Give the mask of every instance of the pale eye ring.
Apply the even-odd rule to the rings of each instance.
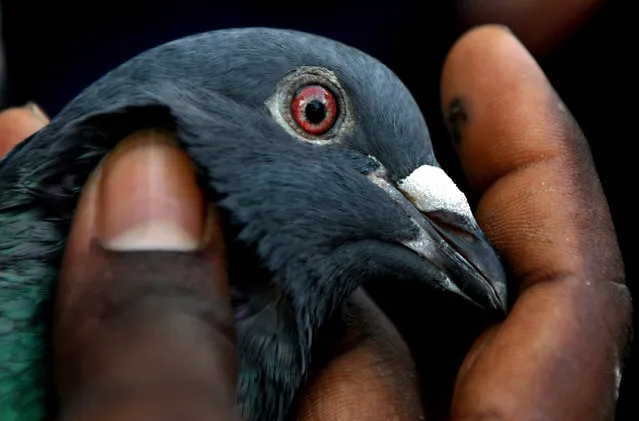
[[[317,145],[329,144],[339,142],[354,129],[354,115],[350,101],[346,91],[341,85],[336,75],[331,71],[323,67],[303,66],[284,77],[276,86],[274,93],[264,102],[273,119],[287,132],[300,140]]]

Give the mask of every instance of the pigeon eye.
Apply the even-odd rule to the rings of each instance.
[[[323,67],[307,66],[302,66],[284,77],[277,85],[273,93],[266,99],[265,104],[272,118],[288,133],[299,140],[317,146],[341,142],[354,128],[355,122],[353,108],[346,90],[333,72]]]
[[[306,132],[313,135],[320,135],[328,131],[335,123],[338,113],[338,109],[337,102],[334,95],[330,90],[320,85],[310,85],[302,88],[295,94],[291,104],[291,110],[292,116],[296,123]]]

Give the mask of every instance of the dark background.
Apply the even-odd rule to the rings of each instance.
[[[465,185],[444,127],[439,104],[439,77],[445,54],[462,31],[456,3],[396,0],[386,3],[344,1],[272,2],[232,0],[224,3],[200,0],[114,0],[81,4],[77,2],[11,0],[2,3],[3,32],[7,69],[5,106],[35,101],[53,116],[81,90],[112,68],[145,49],[176,38],[207,30],[240,26],[268,26],[298,29],[331,37],[361,49],[378,58],[396,72],[414,94],[428,121],[439,161],[464,189]],[[639,74],[635,65],[638,38],[631,22],[630,1],[607,1],[564,42],[536,56],[552,83],[576,118],[590,142],[596,165],[609,201],[626,265],[628,284],[634,293],[637,269],[634,195],[638,187],[634,171],[634,143],[638,140],[633,123],[637,109],[635,77]],[[424,355],[419,367],[428,373],[424,389],[444,395],[450,392],[455,369],[472,337],[457,334],[469,321],[460,315],[449,323],[426,329],[422,313],[414,312],[398,316],[402,323],[413,325],[407,335],[416,355]],[[639,420],[635,389],[639,380],[639,361],[630,360],[624,376],[616,421]],[[402,306],[428,312],[429,304],[403,293]],[[540,22],[539,31],[550,30]]]

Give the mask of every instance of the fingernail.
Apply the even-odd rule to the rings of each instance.
[[[40,120],[44,123],[47,124],[49,123],[50,119],[47,114],[43,111],[43,109],[34,102],[31,101],[26,103],[23,107],[29,110]]]
[[[110,155],[99,169],[97,235],[105,248],[118,251],[151,250],[189,251],[198,249],[202,242],[205,214],[203,197],[197,185],[195,171],[191,162],[169,133],[157,129],[137,133],[124,140]]]

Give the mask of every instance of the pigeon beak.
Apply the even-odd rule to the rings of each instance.
[[[418,228],[418,237],[402,243],[437,268],[441,276],[437,281],[443,288],[462,296],[484,309],[505,313],[507,309],[507,286],[505,272],[496,252],[474,218],[465,196],[441,168],[424,164],[397,184],[391,183],[384,174],[378,171],[369,175],[372,181],[388,193],[409,215]]]

